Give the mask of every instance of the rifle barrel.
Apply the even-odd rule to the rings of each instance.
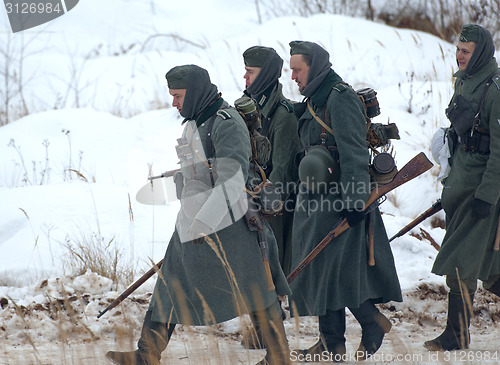
[[[140,278],[125,290],[124,292],[102,311],[101,310],[97,316],[98,319],[102,316],[108,311],[114,308],[118,305],[133,292],[158,271],[162,265],[164,259],[162,259]]]
[[[392,237],[389,239],[389,243],[390,242],[396,238],[401,237],[426,219],[440,211],[442,208],[441,201],[439,198],[433,205],[421,214]]]

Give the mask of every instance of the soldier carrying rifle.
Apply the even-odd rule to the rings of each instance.
[[[446,284],[450,288],[448,296],[448,318],[443,333],[435,339],[426,341],[424,345],[427,349],[448,351],[468,348],[470,341],[469,328],[473,301],[478,279],[483,281],[484,288],[500,297],[500,254],[498,248],[500,196],[500,70],[494,57],[495,51],[493,40],[489,31],[477,25],[469,24],[462,27],[456,47],[456,59],[459,70],[455,74],[455,90],[446,113],[451,123],[450,128],[438,130],[433,139],[433,157],[441,164],[442,172],[439,177],[443,183],[441,203],[446,216],[446,233],[432,269],[433,273],[446,276]]]
[[[289,364],[289,351],[277,296],[290,294],[289,288],[279,263],[276,243],[269,227],[265,221],[260,221],[257,213],[253,210],[248,213],[249,225],[245,216],[248,211],[247,193],[245,189],[251,154],[251,147],[248,129],[239,113],[225,102],[212,83],[206,70],[194,65],[176,66],[166,74],[169,92],[173,97],[173,105],[184,118],[185,129],[176,151],[181,161],[181,170],[176,177],[180,187],[181,209],[177,217],[176,228],[169,242],[149,307],[146,313],[137,351],[127,352],[108,352],[107,357],[116,364],[137,365],[159,365],[161,354],[165,349],[177,324],[200,325],[213,325],[247,313],[256,319],[268,352],[262,364]]]

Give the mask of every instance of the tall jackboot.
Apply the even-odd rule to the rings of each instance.
[[[346,354],[345,339],[346,322],[345,309],[341,309],[335,311],[327,310],[325,315],[319,317],[319,326],[320,338],[316,344],[305,350],[299,350],[298,353],[304,356],[304,359],[316,362],[317,358],[321,358],[324,353],[329,352],[330,358],[335,362],[339,362],[343,360],[343,356]]]
[[[360,324],[362,328],[362,338],[356,354],[357,360],[363,360],[374,354],[381,346],[385,334],[389,332],[392,326],[392,325],[388,318],[383,315],[376,307],[371,300],[367,300],[357,308],[353,308],[349,307],[349,309],[356,319]]]
[[[254,313],[250,313],[250,319],[252,324],[252,328],[244,332],[243,337],[241,341],[242,346],[248,349],[261,349],[265,348],[264,343],[262,336],[261,330],[258,323],[257,312],[252,312]],[[283,310],[282,311],[281,301],[278,301],[282,319],[283,321],[287,318]]]
[[[474,293],[470,294],[470,307],[467,300],[463,300],[461,294],[448,293],[448,314],[446,327],[443,333],[438,337],[424,343],[424,347],[431,351],[448,351],[461,349],[465,349],[469,348],[470,338],[469,328],[470,324],[470,317],[472,313],[472,306]]]
[[[256,312],[257,326],[259,328],[262,338],[262,345],[267,351],[265,358],[257,364],[259,365],[291,365],[290,352],[281,314],[282,313],[276,313],[268,308],[268,310]]]
[[[141,336],[138,342],[138,350],[127,352],[121,352],[109,351],[105,356],[116,365],[160,365],[161,354],[165,349],[174,330],[176,324],[168,324],[152,321],[151,318],[152,312],[147,310],[146,314],[141,332]]]

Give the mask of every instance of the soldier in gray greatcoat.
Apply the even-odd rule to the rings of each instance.
[[[259,132],[270,140],[271,146],[271,153],[270,160],[262,167],[268,179],[283,192],[284,207],[281,214],[267,218],[276,238],[281,265],[285,274],[289,273],[291,262],[291,236],[293,220],[293,211],[295,200],[295,188],[298,182],[297,168],[294,162],[295,156],[301,148],[297,130],[297,120],[293,112],[293,106],[288,99],[284,97],[282,90],[283,86],[279,81],[283,64],[283,60],[272,47],[254,46],[247,49],[243,54],[245,69],[244,77],[246,84],[245,94],[256,100],[260,113],[262,126]]]
[[[379,210],[372,211],[373,219],[368,220],[362,211],[370,193],[369,154],[366,142],[366,123],[364,107],[356,93],[331,67],[328,52],[315,43],[304,41],[292,41],[290,46],[292,78],[297,84],[302,95],[306,97],[305,102],[294,107],[298,114],[299,135],[305,154],[299,165],[300,188],[294,214],[292,270],[298,265],[329,232],[342,217],[347,218],[350,228],[339,236],[334,238],[312,262],[291,282],[293,315],[304,316],[319,316],[320,341],[310,348],[301,352],[302,356],[322,354],[326,349],[335,360],[341,360],[346,351],[344,332],[346,327],[345,308],[347,306],[362,327],[361,341],[356,355],[358,359],[365,359],[377,351],[382,343],[384,336],[391,328],[391,322],[376,308],[375,304],[403,300],[392,253]],[[374,234],[375,266],[369,266],[367,250],[368,240],[368,223],[372,226]]]
[[[459,70],[455,74],[454,94],[446,113],[452,124],[446,131],[446,143],[443,148],[452,149],[445,156],[451,155],[450,159],[442,162],[442,169],[449,171],[449,176],[444,176],[441,203],[446,215],[446,233],[432,269],[433,274],[446,275],[446,283],[449,288],[448,301],[448,316],[445,330],[440,336],[423,344],[427,349],[448,351],[468,348],[470,340],[469,328],[473,301],[478,279],[483,281],[483,287],[500,297],[500,255],[498,245],[495,239],[499,233],[500,187],[500,70],[494,57],[495,51],[493,40],[489,31],[477,25],[469,24],[463,26],[457,43],[456,58]]]
[[[181,194],[181,208],[177,218],[176,227],[169,243],[138,342],[138,350],[130,352],[108,352],[107,358],[117,364],[128,365],[159,365],[160,356],[167,345],[176,324],[199,325],[213,325],[249,312],[261,327],[267,351],[263,364],[289,364],[289,351],[277,296],[291,294],[279,263],[275,241],[269,227],[265,224],[264,235],[268,241],[268,259],[272,274],[272,282],[270,283],[260,246],[259,233],[250,229],[245,219],[246,205],[245,186],[251,152],[249,132],[239,113],[225,102],[212,83],[206,70],[194,65],[185,65],[172,68],[166,75],[169,91],[173,98],[173,104],[184,118],[185,129],[177,147],[177,152],[180,158],[183,186]]]
[[[286,276],[289,272],[291,263],[293,214],[298,177],[297,170],[294,160],[297,153],[300,149],[300,143],[297,128],[297,120],[293,111],[293,105],[282,93],[283,86],[279,81],[282,70],[283,60],[272,47],[254,46],[247,49],[243,54],[245,69],[244,77],[246,86],[244,95],[254,99],[260,116],[261,126],[257,131],[263,136],[269,139],[271,149],[269,159],[260,166],[266,177],[281,194],[281,198],[284,203],[280,213],[276,215],[270,215],[265,218],[272,229],[277,242],[280,264]],[[242,345],[248,348],[258,348],[262,345],[257,327],[257,333],[249,332],[244,335]],[[258,172],[255,177],[259,178],[261,174]]]

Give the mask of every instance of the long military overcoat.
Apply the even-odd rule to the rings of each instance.
[[[261,133],[267,137],[271,143],[270,173],[266,170],[267,177],[276,186],[282,190],[285,204],[281,215],[274,216],[267,219],[275,235],[278,246],[278,250],[284,273],[288,274],[291,265],[293,210],[294,201],[289,199],[290,195],[294,200],[294,190],[298,183],[297,167],[294,162],[295,156],[301,148],[298,132],[297,120],[292,106],[283,95],[282,86],[279,82],[277,87],[271,92],[260,111],[262,122]]]
[[[370,193],[370,181],[368,168],[369,156],[366,144],[366,121],[364,117],[363,105],[352,88],[338,83],[343,80],[332,70],[310,99],[311,106],[318,117],[325,119],[323,112],[325,107],[334,136],[326,132],[326,146],[337,146],[333,156],[338,160],[340,168],[337,189],[330,189],[328,194],[309,193],[301,186],[294,217],[293,242],[293,270],[328,233],[341,218],[343,208],[354,208],[353,204],[365,203]],[[378,209],[375,213],[374,228],[375,267],[368,266],[368,243],[367,230],[364,222],[352,227],[330,242],[320,254],[290,284],[298,314],[320,316],[325,314],[327,310],[336,310],[346,307],[357,307],[370,298],[376,303],[391,301],[402,301],[400,287],[395,268],[393,256],[389,245],[387,235]],[[299,136],[304,147],[321,144],[322,128],[307,108],[299,120]]]
[[[276,244],[269,226],[265,229],[269,250],[269,259],[276,291],[268,291],[262,255],[258,243],[257,231],[250,231],[244,217],[209,236],[215,244],[214,248],[206,242],[197,245],[191,241],[181,242],[178,226],[171,237],[157,281],[149,308],[152,312],[152,320],[157,322],[197,325],[209,325],[228,320],[244,313],[265,309],[276,303],[277,293],[289,295],[289,286],[279,264]],[[220,161],[227,159],[238,163],[245,182],[251,153],[248,129],[238,113],[224,102],[220,107],[226,113],[216,116],[211,134],[214,160],[213,164],[216,175],[215,186],[220,185],[220,179],[228,181],[234,172]],[[220,206],[221,200],[214,188],[196,217],[205,223],[216,220],[221,211],[213,206]],[[186,122],[184,137],[200,138],[202,146],[206,147],[208,121],[212,115],[193,129],[194,121]],[[181,164],[187,180],[194,175],[208,177],[208,169],[200,152],[195,150],[195,157],[199,157],[199,162],[189,166]],[[179,213],[178,222],[185,218],[183,208]],[[190,184],[186,181],[184,189]]]
[[[446,275],[457,278],[457,271],[461,279],[476,279],[487,280],[490,276],[500,274],[500,252],[492,250],[499,222],[500,172],[500,76],[495,76],[492,83],[487,92],[481,112],[480,128],[489,131],[490,137],[490,155],[483,155],[466,151],[456,143],[449,175],[445,180],[441,200],[443,208],[446,214],[446,233],[432,269],[433,274]],[[492,59],[484,68],[471,76],[464,76],[462,71],[456,72],[455,94],[461,94],[471,105],[476,112],[479,106],[479,102],[486,83],[499,71],[496,60]],[[471,202],[474,197],[492,204],[490,216],[479,220],[471,216]]]

